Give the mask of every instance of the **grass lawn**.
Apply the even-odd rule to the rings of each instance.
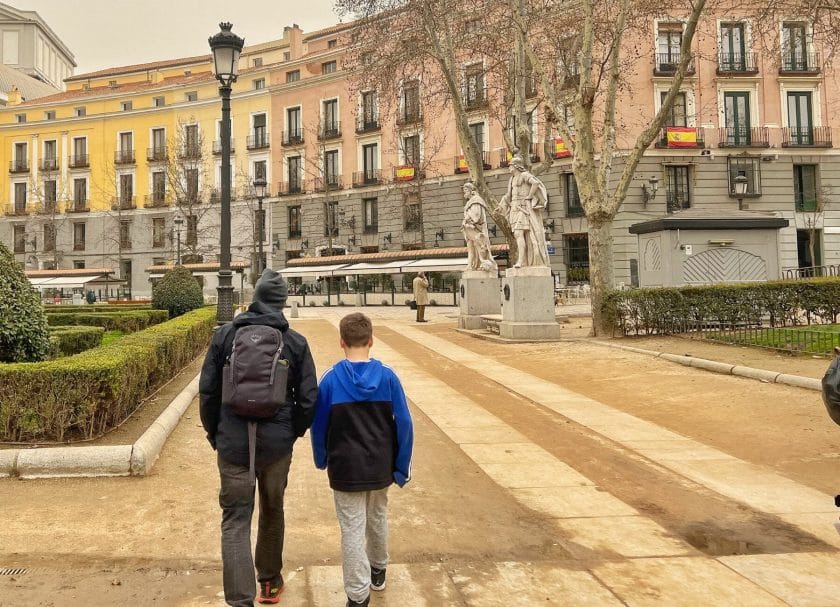
[[[711,332],[704,335],[707,339],[742,345],[748,345],[792,352],[798,352],[814,354],[831,354],[835,346],[840,346],[840,325],[811,325],[795,327],[763,328],[747,328],[722,332]]]

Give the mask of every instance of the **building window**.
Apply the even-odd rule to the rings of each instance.
[[[266,213],[265,209],[258,209],[260,208],[254,210],[254,242],[265,242],[265,223]]]
[[[198,230],[198,215],[188,215],[186,218],[186,224],[187,228],[186,233],[186,245],[193,247],[197,246],[198,240],[197,232]]]
[[[287,157],[288,185],[288,194],[299,193],[302,191],[301,174],[302,165],[300,156]]]
[[[187,158],[198,158],[201,156],[200,149],[198,125],[184,125],[184,153]]]
[[[802,212],[814,212],[820,210],[818,205],[817,174],[817,165],[811,164],[803,164],[793,166],[794,186],[795,210]]]
[[[261,57],[255,57],[257,58],[253,58],[252,63],[253,63],[253,67],[261,67],[263,64],[263,58]]]
[[[131,111],[133,107],[133,102],[131,101],[125,101],[121,103],[121,110],[125,112],[126,111]]]
[[[816,229],[797,229],[797,242],[798,264],[798,268],[815,268],[822,265],[822,230]]]
[[[57,149],[57,140],[44,140],[42,167],[42,171],[53,171],[58,168]]]
[[[469,125],[469,129],[472,135],[477,147],[478,151],[484,151],[485,147],[484,128],[484,122],[477,122]]]
[[[751,125],[750,94],[747,92],[724,92],[724,104],[726,145],[736,147],[750,145],[751,141]]]
[[[15,171],[28,171],[28,147],[26,143],[14,143],[14,167]]]
[[[796,145],[813,145],[814,141],[814,129],[812,109],[812,93],[808,91],[804,92],[800,91],[789,91],[787,95],[788,123],[789,133],[789,143]]]
[[[84,178],[74,179],[74,207],[78,210],[86,207],[87,199],[86,191],[87,189],[87,180]]]
[[[378,180],[378,144],[373,143],[362,146],[363,166],[363,175],[364,183],[371,183]]]
[[[116,88],[117,86],[117,80],[109,80],[109,87],[112,88]]]
[[[261,113],[253,115],[253,144],[252,149],[258,149],[268,147],[267,120],[266,114]]]
[[[186,190],[186,200],[190,202],[198,202],[199,190],[199,170],[196,168],[184,168],[184,174]]]
[[[286,83],[296,82],[300,80],[300,70],[294,70],[286,72]]]
[[[325,220],[324,231],[324,235],[328,237],[337,237],[339,233],[338,222],[338,202],[334,201],[324,202],[324,214]]]
[[[374,233],[378,232],[378,198],[367,198],[362,200],[364,221],[364,233]]]
[[[420,198],[416,192],[404,194],[403,208],[404,218],[404,229],[409,230],[416,231],[420,229],[422,222],[422,214]]]
[[[120,249],[131,249],[131,243],[130,230],[131,222],[123,219],[120,223],[119,235],[120,245]]]
[[[73,260],[73,268],[76,269],[83,269],[86,267],[85,260]]]
[[[254,180],[260,179],[267,180],[267,161],[264,160],[260,161],[255,161],[253,164],[253,176]]]
[[[333,186],[338,186],[339,168],[339,154],[338,150],[328,150],[324,152],[324,176],[326,185]]]
[[[152,246],[156,248],[160,248],[165,246],[165,235],[166,233],[165,218],[152,218]]]
[[[55,120],[56,118],[56,112],[54,111],[46,111],[45,114],[45,120],[50,121]]]
[[[185,98],[187,102],[194,102],[198,100],[198,95],[197,91],[190,91],[185,94]]]
[[[681,23],[661,23],[658,25],[657,38],[657,50],[656,67],[658,72],[675,72],[680,61],[680,52],[682,41],[682,37],[683,27]]]
[[[325,138],[331,138],[340,135],[338,112],[338,99],[323,100],[322,107],[322,119],[323,119],[321,135]]]
[[[289,51],[285,51],[283,54],[283,60],[285,61],[289,61],[291,57],[291,53]]]
[[[82,106],[74,108],[74,113],[75,117],[82,117],[86,116],[86,107]]]
[[[253,80],[253,86],[254,90],[260,90],[265,89],[265,79],[263,78],[260,78]]]
[[[299,238],[301,235],[301,206],[292,206],[288,208],[288,238]]]
[[[583,233],[581,234],[568,234],[564,236],[564,252],[566,267],[566,276],[567,284],[574,284],[587,283],[589,280],[589,257],[588,234]]]
[[[818,67],[816,64],[816,57],[809,57],[808,52],[808,27],[806,23],[796,22],[787,22],[783,24],[782,35],[782,70],[789,72],[798,72],[814,70]]]
[[[370,129],[378,128],[379,124],[378,93],[375,91],[362,92],[361,101],[362,118],[360,126],[360,131],[366,131]]]
[[[27,196],[27,183],[25,182],[14,183],[14,209],[16,215],[22,215],[26,214]]]
[[[420,119],[420,100],[419,81],[415,80],[404,82],[402,89],[401,110],[401,117],[403,122],[414,122]]]
[[[721,52],[719,60],[719,69],[722,71],[735,71],[742,72],[747,70],[748,66],[748,59],[746,55],[745,38],[745,25],[741,22],[733,23],[720,23],[720,44]]]
[[[420,154],[420,137],[418,133],[414,135],[402,137],[404,162],[407,165],[418,167],[420,164],[421,159]]]
[[[27,118],[26,114],[16,114],[16,122],[19,123],[25,123],[27,122]]]
[[[328,74],[335,73],[337,69],[337,62],[335,60],[322,63],[322,74]]]
[[[57,180],[46,180],[43,185],[43,196],[44,200],[43,211],[47,213],[53,213],[57,212]]]
[[[162,171],[156,171],[152,173],[152,202],[157,205],[164,203],[166,194],[166,174]]]
[[[466,109],[481,107],[485,104],[486,99],[484,81],[485,81],[484,72],[484,66],[480,63],[475,63],[465,67],[464,100]]]
[[[728,159],[728,167],[729,193],[730,197],[736,197],[735,184],[735,178],[739,175],[744,175],[747,179],[747,188],[746,197],[757,197],[761,195],[760,157],[756,156],[730,156]]]
[[[14,225],[13,231],[14,233],[14,253],[25,253],[26,238],[25,227],[24,225]]]
[[[585,215],[581,204],[576,179],[573,173],[563,173],[564,190],[564,194],[567,216],[570,217],[576,217]]]
[[[46,224],[43,226],[44,252],[51,252],[55,251],[56,245],[56,226],[53,224]]]
[[[332,40],[328,40],[327,47],[329,49],[333,49],[337,47],[337,40],[335,39],[330,39]]]
[[[672,212],[690,208],[689,170],[689,166],[678,166],[675,165],[666,167],[666,207],[668,212]]]
[[[88,166],[87,143],[86,137],[78,137],[73,139],[73,159],[72,166],[77,167]]]
[[[85,250],[85,231],[86,227],[84,223],[74,223],[73,227],[74,241],[74,245],[73,247],[75,251]]]
[[[302,141],[301,118],[301,107],[287,108],[287,125],[288,133],[287,142],[298,142]]]
[[[165,97],[161,96],[158,96],[153,98],[153,103],[154,107],[161,107],[165,106]]]
[[[685,92],[679,92],[675,97],[673,105],[666,115],[664,126],[686,127],[688,124],[687,117],[687,97]],[[660,103],[663,104],[667,95],[665,90],[660,93]]]

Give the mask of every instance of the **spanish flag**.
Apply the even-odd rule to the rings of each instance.
[[[562,158],[566,158],[571,156],[571,152],[567,149],[563,140],[561,137],[557,137],[554,141],[555,148],[554,153],[554,159]]]
[[[465,159],[465,157],[463,154],[457,157],[456,168],[456,172],[461,173],[465,173],[469,171],[468,166]]]
[[[410,181],[414,179],[415,175],[415,168],[410,165],[404,165],[395,167],[395,181]]]
[[[666,127],[667,141],[667,147],[672,148],[696,148],[698,144],[697,139],[697,133],[695,128],[689,127]]]

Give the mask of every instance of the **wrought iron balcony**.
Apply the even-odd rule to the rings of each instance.
[[[284,196],[305,193],[305,190],[303,180],[295,180],[297,181],[283,182],[278,183],[278,196]]]
[[[304,132],[298,128],[297,130],[285,131],[282,133],[282,137],[281,141],[283,146],[294,146],[301,145],[305,142],[304,136]]]
[[[247,149],[250,150],[266,149],[270,147],[270,139],[267,131],[256,131],[247,137],[246,144]]]
[[[782,129],[782,147],[832,147],[831,127],[787,127]]]
[[[469,173],[469,169],[464,155],[454,156],[454,170],[455,174]],[[492,168],[491,161],[491,152],[481,151],[482,162],[484,170],[489,170]]]
[[[403,109],[398,116],[397,120],[397,124],[401,126],[406,125],[415,124],[422,121],[422,113],[419,107],[412,107],[403,108]]]
[[[135,153],[133,149],[129,150],[115,150],[114,162],[119,165],[126,164],[135,164]]]
[[[779,75],[815,75],[820,73],[821,69],[821,56],[817,53],[807,53],[799,51],[788,51],[782,53],[782,58],[779,70]]]
[[[66,209],[66,213],[82,213],[90,211],[89,204],[87,199],[78,199],[73,201]]]
[[[674,149],[687,148],[703,148],[705,145],[704,128],[700,127],[681,127],[669,126],[660,130],[659,136],[655,143],[655,148],[670,148]]]
[[[757,53],[746,52],[744,53],[719,53],[718,60],[717,75],[746,74],[758,74]]]
[[[202,156],[202,152],[201,147],[197,144],[187,144],[182,146],[178,153],[179,158],[184,159],[200,159]]]
[[[321,123],[319,127],[318,138],[320,140],[327,140],[339,138],[341,137],[341,127],[340,122],[336,121],[332,122]]]
[[[165,192],[154,192],[154,193],[145,195],[144,200],[144,208],[163,208],[169,206],[169,202],[166,198]]]
[[[222,153],[222,140],[214,140],[212,147],[212,152],[214,155],[218,155]],[[230,152],[233,153],[235,152],[235,147],[234,140],[232,137],[230,140]]]
[[[320,192],[338,190],[342,188],[342,176],[338,175],[331,175],[326,177],[320,177],[315,179],[314,192]]]
[[[54,171],[58,169],[58,162],[57,158],[53,157],[46,157],[42,158],[39,164],[41,171]]]
[[[168,150],[166,146],[160,147],[153,147],[147,148],[147,162],[157,162],[166,161],[168,158]]]
[[[87,168],[90,166],[89,161],[89,154],[74,154],[69,157],[69,167],[73,169],[80,168]]]
[[[9,173],[28,173],[30,169],[28,160],[24,159],[18,159],[10,161]]]
[[[17,202],[8,206],[5,214],[8,216],[25,216],[29,215],[29,209],[26,203],[21,203]]]
[[[484,109],[488,106],[488,99],[486,93],[482,90],[464,96],[464,109],[467,111],[472,111]]]
[[[50,215],[57,214],[61,212],[61,206],[57,200],[45,200],[37,205],[37,210],[35,211],[39,214]]]
[[[117,197],[112,198],[111,210],[116,211],[127,210],[131,210],[136,209],[136,198],[132,196],[121,196]]]
[[[368,116],[366,117],[360,117],[357,122],[356,129],[356,133],[360,134],[380,130],[381,126],[380,120],[378,116],[372,117]]]
[[[393,166],[393,180],[397,182],[412,181],[425,178],[425,173],[418,166],[411,164]]]
[[[688,188],[676,188],[674,189],[669,189],[666,193],[666,210],[670,213],[690,208],[690,198]]]
[[[681,55],[679,52],[673,53],[654,53],[654,69],[653,67],[654,76],[668,76],[673,75],[677,72],[681,59]],[[686,71],[687,76],[695,74],[695,66],[694,57],[690,58]]]
[[[802,192],[795,192],[795,210],[798,212],[816,212],[818,209],[818,201],[813,195],[807,196]]]
[[[374,185],[378,185],[382,183],[382,174],[380,169],[367,169],[360,172],[353,172],[353,179],[352,183],[354,188]]]
[[[719,133],[718,146],[722,148],[727,147],[757,147],[761,148],[770,146],[769,131],[768,127],[725,127],[719,129]]]

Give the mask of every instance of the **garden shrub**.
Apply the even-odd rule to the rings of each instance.
[[[49,331],[50,343],[50,359],[77,354],[86,350],[92,349],[100,346],[105,332],[104,327],[94,326],[51,326]]]
[[[53,361],[0,365],[0,441],[60,441],[68,437],[94,437],[124,421],[156,387],[174,376],[207,347],[216,323],[216,307],[205,307],[140,332],[128,335],[111,344]]]
[[[44,360],[49,356],[50,346],[48,328],[38,292],[31,284],[7,247],[0,242],[0,362],[31,362]]]
[[[107,304],[80,305],[64,304],[48,304],[44,306],[44,310],[47,314],[58,313],[83,312],[121,312],[141,310],[152,310],[151,304],[127,304],[123,305]]]
[[[165,274],[153,287],[152,304],[153,309],[168,310],[170,318],[174,318],[204,305],[202,290],[189,270],[179,265]]]
[[[111,312],[91,313],[78,312],[74,313],[52,313],[47,315],[47,320],[51,326],[73,325],[101,326],[107,331],[114,330],[119,330],[125,333],[133,333],[168,320],[168,312],[164,310],[144,309],[146,310],[136,310]]]

